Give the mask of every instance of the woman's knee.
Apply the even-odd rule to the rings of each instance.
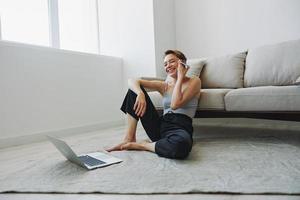
[[[180,136],[172,136],[174,137],[165,138],[157,142],[155,149],[157,154],[164,157],[176,159],[183,159],[187,157],[191,151],[192,145],[191,139],[182,137]]]
[[[137,96],[137,95],[133,90],[129,89],[128,90],[126,96],[130,96],[130,97],[135,99]]]
[[[174,158],[178,159],[182,159],[186,158],[189,154],[191,150],[192,145],[190,141],[190,140],[183,138],[179,140],[174,144]]]

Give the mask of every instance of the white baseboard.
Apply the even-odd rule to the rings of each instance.
[[[112,127],[121,126],[125,125],[124,120],[118,120],[120,121],[115,121],[107,122],[96,124],[88,125],[79,127],[75,127],[66,129],[51,131],[44,132],[33,134],[28,135],[20,136],[5,138],[1,138],[0,141],[0,149],[10,147],[22,145],[37,142],[45,141],[46,139],[45,135],[53,136],[57,136],[61,137],[70,135],[86,133],[103,129],[111,128]]]

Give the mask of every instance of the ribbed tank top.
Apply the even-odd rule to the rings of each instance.
[[[171,112],[176,113],[184,114],[190,117],[191,118],[193,118],[195,114],[198,104],[198,100],[199,100],[197,96],[194,97],[183,106],[175,110],[172,110],[170,106],[171,104],[171,102],[172,94],[165,92],[163,96],[163,102],[164,114],[165,114],[171,111]]]

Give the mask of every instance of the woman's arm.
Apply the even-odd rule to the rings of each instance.
[[[163,96],[163,94],[165,91],[167,84],[164,82],[162,81],[152,80],[132,79],[134,78],[128,80],[128,85],[130,89],[134,91],[137,95],[142,92],[141,88],[140,87],[141,85],[146,88],[152,90],[154,90],[160,92]]]
[[[181,107],[185,104],[196,95],[200,92],[201,86],[201,82],[199,78],[197,77],[193,77],[190,81],[188,88],[187,86],[183,92],[182,93],[182,88],[183,78],[178,78],[175,84],[175,85],[172,96],[171,105],[171,109],[176,110],[176,109]]]
[[[141,85],[146,88],[153,89],[160,92],[161,94],[164,92],[165,88],[165,83],[162,81],[152,81],[137,79],[130,79],[129,78],[128,83],[129,88],[137,94],[136,101],[133,108],[137,116],[141,117],[145,114],[146,110],[146,100],[145,95],[141,89]]]
[[[139,79],[135,79],[131,78],[133,79],[128,79],[128,85],[129,89],[131,89],[133,91],[138,95],[144,92],[142,91],[140,85],[140,81]]]

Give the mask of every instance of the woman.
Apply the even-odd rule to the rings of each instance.
[[[124,141],[106,151],[127,150],[143,150],[157,153],[160,156],[168,158],[182,159],[187,157],[191,150],[193,141],[192,136],[193,132],[192,121],[197,107],[200,94],[201,84],[199,77],[192,77],[190,78],[185,75],[190,67],[186,67],[181,63],[186,63],[186,58],[184,54],[177,50],[168,50],[165,52],[164,63],[165,70],[167,73],[167,77],[166,81],[153,81],[137,79],[128,79],[129,89],[122,105],[121,110],[127,115],[128,125]],[[160,118],[157,112],[147,93],[144,88],[158,91],[163,97],[164,114]],[[136,142],[136,128],[139,118],[145,130],[151,141]]]

